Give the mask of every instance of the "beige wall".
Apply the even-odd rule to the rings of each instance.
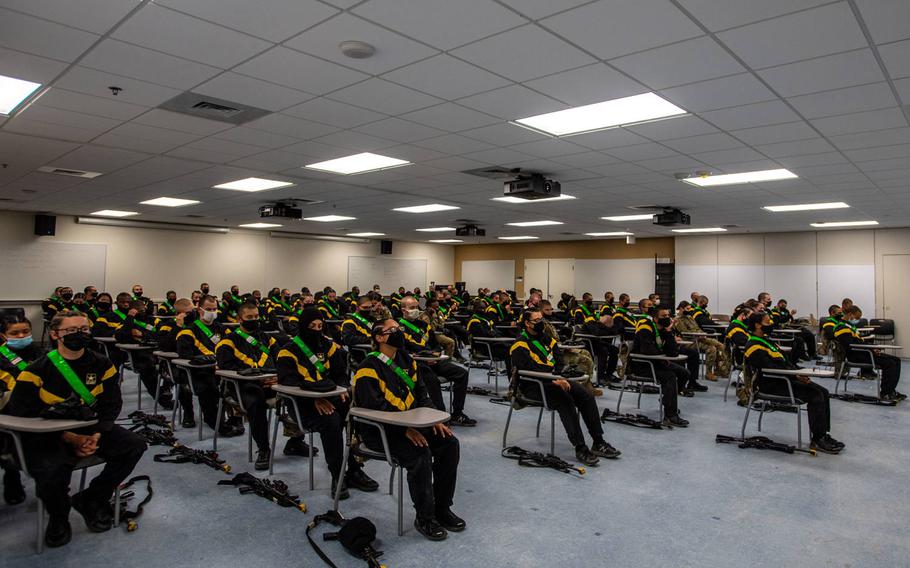
[[[672,238],[651,238],[649,239],[638,239],[635,245],[627,245],[624,240],[600,240],[482,244],[456,246],[454,253],[454,276],[456,281],[461,279],[461,270],[462,262],[468,260],[515,260],[515,277],[524,277],[524,260],[545,258],[554,259],[624,259],[647,258],[674,258],[674,246]],[[516,291],[520,298],[524,296],[524,282],[516,283]]]

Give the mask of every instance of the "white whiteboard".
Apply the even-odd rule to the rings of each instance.
[[[473,296],[479,287],[487,287],[494,291],[501,288],[512,291],[515,287],[515,260],[479,260],[477,261],[462,261],[461,280],[465,282],[466,288]]]
[[[607,290],[612,290],[617,298],[623,292],[628,293],[634,303],[654,292],[655,280],[655,263],[653,259],[575,259],[575,293],[577,298],[586,292],[592,293],[595,299],[601,300]]]
[[[677,304],[682,301],[689,301],[692,292],[697,292],[709,298],[709,311],[720,313],[724,313],[723,309],[718,307],[718,265],[685,265],[675,264],[675,299]],[[676,305],[671,307],[675,309]]]
[[[81,291],[85,286],[92,285],[101,290],[105,289],[107,245],[101,244],[67,243],[37,239],[24,244],[4,249],[0,256],[0,300],[40,300],[49,296],[57,286],[70,286],[76,291]]]
[[[410,290],[417,287],[423,290],[427,284],[427,259],[401,259],[382,257],[368,257],[348,256],[348,289],[357,285],[362,291],[370,290],[374,284],[379,284],[382,291],[397,290],[401,285]]]
[[[817,299],[816,264],[810,265],[765,265],[765,291],[769,292],[775,305],[779,299],[786,299],[790,310],[797,310],[796,317],[808,317],[811,312],[818,318]],[[823,314],[828,315],[826,310]]]
[[[866,318],[874,317],[875,311],[875,265],[818,265],[818,312],[827,315],[827,307],[832,304],[840,304],[844,298],[851,298],[855,304],[861,308]]]
[[[750,298],[756,298],[759,293],[765,290],[765,270],[763,265],[719,265],[718,270],[718,298],[709,298],[709,310],[716,313],[729,315],[737,305]]]

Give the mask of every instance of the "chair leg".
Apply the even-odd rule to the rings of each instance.
[[[279,411],[280,399],[276,403],[276,407],[273,416],[274,425],[273,426],[271,440],[271,450],[269,462],[269,475],[273,475],[273,469],[274,457],[276,452],[277,434],[280,422],[279,417]]]
[[[158,413],[157,412],[159,404],[158,401],[160,397],[162,378],[159,370],[157,375],[156,382],[156,386],[153,404],[153,415]]]
[[[741,432],[741,437],[745,439],[745,433],[748,420],[751,410],[753,401],[753,397],[750,395],[746,409],[742,425]]]
[[[660,383],[657,383],[659,407],[659,415],[661,423],[665,420],[665,414],[663,400],[663,388]]]
[[[115,489],[114,497],[115,495],[114,508],[114,517],[113,526],[118,528],[120,520],[120,507],[121,495],[120,484]]]
[[[80,479],[79,492],[80,492],[84,491],[87,477],[87,468],[83,468],[81,471]]]
[[[350,452],[350,447],[351,439],[349,435],[344,448],[342,464],[342,468],[339,477],[339,482],[337,483],[333,499],[333,510],[337,512],[340,495],[342,487],[340,480],[344,478],[346,472],[347,464]]]
[[[764,400],[762,403],[758,421],[757,429],[758,433],[762,431],[762,422],[764,414],[767,408],[767,404]]]
[[[544,409],[543,405],[542,407],[541,405],[539,415],[536,428],[536,437],[540,438],[540,427],[544,410]]]
[[[222,423],[223,405],[224,402],[223,395],[219,390],[220,394],[217,413],[215,426],[215,430],[213,440],[213,451],[217,451],[217,444],[219,435],[219,431]],[[201,434],[201,428],[200,431]]]
[[[550,454],[555,456],[555,411],[551,410],[550,413],[551,422],[550,435]]]
[[[404,531],[403,530],[403,484],[404,474],[403,469],[399,465],[400,472],[399,470],[398,495],[398,535],[402,536]]]
[[[621,382],[618,399],[617,403],[616,412],[618,415],[620,412],[620,408],[623,396],[627,382],[624,375],[623,381]]]
[[[510,405],[504,430],[503,432],[502,447],[505,448],[507,444],[507,435],[509,428],[511,418],[514,408]]]
[[[797,447],[800,448],[802,447],[802,423],[801,414],[802,410],[801,406],[797,406],[797,440],[798,442]]]
[[[394,486],[394,482],[396,475],[396,469],[393,465],[390,475],[389,485],[389,489],[388,494],[393,496],[394,492],[393,490]]]
[[[38,501],[37,520],[37,553],[42,555],[44,548],[44,515],[45,511],[43,502],[39,497]]]
[[[310,457],[308,458],[309,466],[309,487],[310,491],[314,490],[314,465],[315,461],[314,450],[314,435],[312,429],[308,433],[308,441],[310,448]],[[339,478],[338,483],[340,484],[341,480]]]

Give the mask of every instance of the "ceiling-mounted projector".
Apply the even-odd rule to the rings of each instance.
[[[481,237],[485,236],[485,229],[479,228],[477,225],[469,224],[456,228],[455,236],[466,237]]]
[[[661,226],[667,226],[690,225],[690,216],[677,209],[669,209],[657,214],[653,216],[653,224]]]
[[[294,204],[280,203],[272,204],[262,206],[258,209],[260,218],[272,218],[274,217],[298,220],[302,219],[303,210],[292,205]]]
[[[545,179],[544,175],[538,174],[532,174],[528,176],[520,176],[513,180],[504,183],[504,196],[530,200],[549,198],[557,197],[561,195],[561,185],[559,181]]]

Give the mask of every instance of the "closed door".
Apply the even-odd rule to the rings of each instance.
[[[525,297],[528,297],[530,288],[536,288],[542,290],[544,298],[549,298],[548,284],[549,274],[548,270],[549,262],[547,259],[526,259],[524,262],[524,289]]]
[[[907,300],[908,282],[910,282],[910,255],[883,255],[883,317],[887,319],[893,319],[895,323],[895,344],[904,346],[910,339],[910,304]],[[910,357],[910,353],[902,352],[900,354],[903,358]],[[865,316],[871,318],[872,314]]]
[[[548,269],[548,287],[551,301],[554,297],[558,300],[561,293],[566,292],[575,296],[575,259],[550,259]]]

